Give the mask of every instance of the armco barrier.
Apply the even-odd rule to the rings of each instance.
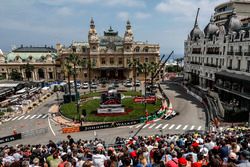
[[[110,123],[108,123],[96,125],[82,126],[80,127],[80,131],[84,131],[93,130],[102,129],[116,127],[125,126],[134,125],[141,122],[139,121],[141,120],[132,120],[130,121],[122,121]]]
[[[65,127],[67,128],[62,128],[62,132],[65,133],[70,133],[79,132],[80,131],[80,127]]]
[[[8,136],[0,138],[0,144],[6,143],[9,142],[16,140],[18,140],[22,138],[22,137],[21,133],[19,133],[17,134]]]
[[[102,129],[114,127],[114,123],[106,123],[106,124],[92,125],[86,126],[82,126],[80,127],[80,131],[86,131],[93,130]]]

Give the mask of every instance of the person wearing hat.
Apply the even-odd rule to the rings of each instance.
[[[178,163],[177,152],[175,151],[176,152],[172,152],[171,155],[172,159],[168,161],[167,162],[165,165],[167,167],[178,167]]]
[[[40,167],[39,164],[39,159],[38,158],[34,158],[33,161],[33,167]]]
[[[250,167],[250,161],[249,163],[250,156],[250,152],[246,150],[242,150],[244,151],[240,152],[240,162],[239,160],[240,163],[236,166],[239,167]]]
[[[182,157],[178,159],[178,163],[179,167],[186,167],[187,163],[187,160],[183,157]]]

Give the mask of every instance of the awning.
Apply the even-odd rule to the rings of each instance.
[[[223,78],[230,78],[236,80],[241,80],[250,82],[250,76],[249,76],[242,74],[238,74],[225,71],[222,71],[215,73],[217,79],[218,76],[218,78],[222,77]]]

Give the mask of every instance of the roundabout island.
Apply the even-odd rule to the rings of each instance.
[[[141,98],[141,92],[128,91],[124,91],[114,90],[116,91],[101,92],[97,92],[85,94],[81,96],[79,113],[77,110],[77,106],[75,102],[67,103],[61,105],[61,114],[66,117],[75,120],[81,118],[81,121],[94,122],[109,122],[124,121],[137,120],[143,117],[147,114],[148,115],[152,115],[156,113],[161,107],[161,99],[157,99],[153,102],[147,102],[146,106],[143,100],[137,100]],[[104,113],[97,112],[100,110],[100,106],[102,110],[108,106],[108,112]],[[113,112],[112,113],[113,109],[122,109],[121,112]],[[147,113],[144,112],[147,111]]]

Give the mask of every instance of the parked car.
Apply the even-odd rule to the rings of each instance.
[[[132,87],[132,83],[131,82],[127,82],[123,85],[126,87]]]
[[[93,82],[92,82],[90,86],[91,86],[92,89],[97,89],[97,84]]]
[[[137,87],[139,87],[141,84],[139,80],[136,80],[135,85]]]
[[[82,85],[83,90],[84,89],[88,89],[89,88],[89,84],[86,82],[85,81]]]

